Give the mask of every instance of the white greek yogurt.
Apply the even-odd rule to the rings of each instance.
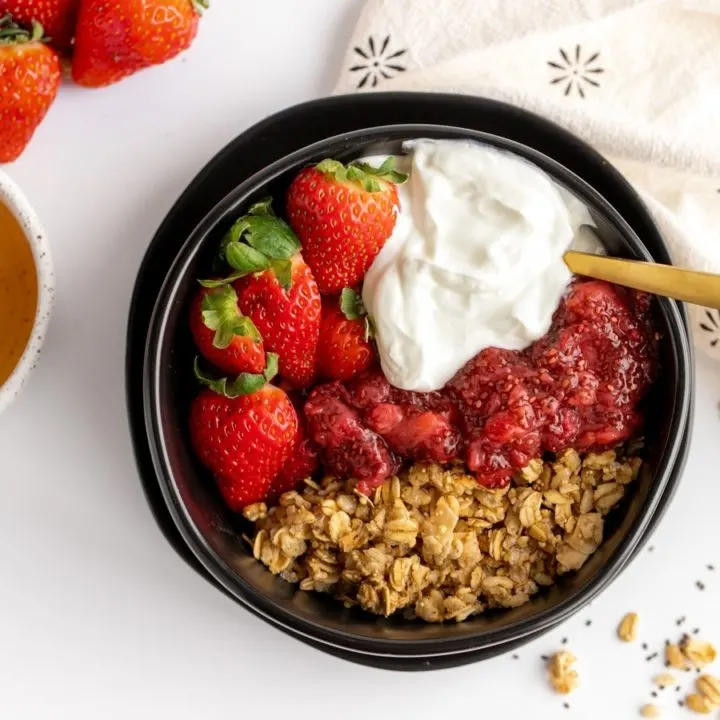
[[[487,346],[521,350],[545,334],[572,276],[561,258],[569,247],[589,252],[603,252],[598,239],[587,226],[593,224],[585,205],[534,165],[508,152],[467,141],[422,141],[412,143],[409,156],[397,158],[397,168],[410,172],[409,182],[399,187],[400,207],[395,230],[367,273],[363,288],[363,301],[377,328],[376,338],[383,371],[391,384],[401,389],[425,391],[439,390],[464,364]],[[383,158],[370,158],[373,165]]]

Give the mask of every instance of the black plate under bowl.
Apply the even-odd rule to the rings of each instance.
[[[271,575],[250,557],[240,535],[243,529],[236,517],[226,511],[214,490],[212,481],[191,455],[185,425],[193,389],[191,369],[193,352],[186,329],[186,308],[198,278],[207,273],[207,261],[230,224],[252,202],[268,194],[281,198],[292,176],[300,167],[328,156],[344,159],[399,149],[402,140],[426,137],[472,139],[509,150],[535,163],[585,202],[597,223],[598,233],[613,254],[643,259],[652,259],[644,244],[608,202],[575,174],[536,150],[498,136],[458,128],[398,125],[349,133],[320,142],[275,162],[238,186],[205,217],[177,253],[158,298],[149,329],[144,368],[144,395],[145,417],[154,467],[167,506],[184,540],[205,568],[235,599],[276,624],[319,645],[377,657],[420,660],[453,656],[460,663],[463,655],[511,644],[533,637],[573,614],[598,594],[624,567],[645,535],[667,487],[677,475],[682,464],[692,389],[691,360],[684,320],[676,302],[655,300],[657,321],[664,339],[661,344],[663,379],[657,386],[646,431],[647,459],[629,502],[606,523],[606,541],[584,567],[519,609],[482,615],[460,624],[434,625],[392,618],[380,620],[359,611],[346,609],[325,596],[301,592]]]
[[[250,175],[286,154],[329,136],[366,127],[424,121],[439,125],[458,126],[496,133],[543,149],[546,154],[561,162],[601,192],[642,238],[656,262],[670,262],[669,252],[647,209],[627,181],[593,149],[557,125],[541,117],[489,99],[454,94],[424,93],[377,93],[325,98],[286,109],[249,128],[216,155],[196,177],[173,206],[149,245],[136,279],[129,315],[126,354],[126,393],[131,434],[140,480],[158,527],[176,552],[190,567],[221,592],[230,595],[204,568],[184,541],[165,503],[151,460],[146,431],[142,400],[142,376],[145,342],[154,302],[182,237],[224,196]],[[375,666],[403,670],[439,668],[485,659],[512,650],[507,644],[477,650],[459,657],[414,660],[408,657],[401,661],[354,654],[324,646],[324,650],[344,659]],[[679,469],[668,485],[649,528],[634,554],[644,545],[666,511],[677,488],[680,475]],[[678,460],[678,468],[683,464],[688,453],[690,430],[688,426]],[[310,645],[316,644],[283,628],[279,628]],[[687,330],[688,322],[686,308],[680,307]]]

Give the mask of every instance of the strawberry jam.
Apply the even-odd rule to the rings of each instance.
[[[346,384],[335,382],[315,388],[304,407],[311,437],[323,449],[326,464],[333,473],[358,478],[358,490],[367,494],[398,470],[401,459],[434,462],[447,462],[457,457],[461,439],[458,413],[453,403],[439,393],[418,393],[402,391],[392,387],[380,371],[374,371]]]
[[[608,449],[628,440],[643,424],[639,404],[657,375],[657,337],[650,318],[649,297],[599,281],[575,280],[562,302],[547,335],[522,352],[487,347],[461,369],[441,392],[426,393],[395,390],[378,371],[347,384],[333,383],[315,388],[305,407],[310,433],[321,448],[330,471],[358,478],[360,491],[368,493],[397,470],[402,460],[445,462],[462,458],[485,487],[502,487],[508,483],[513,472],[546,452],[556,452],[571,447],[581,451]]]

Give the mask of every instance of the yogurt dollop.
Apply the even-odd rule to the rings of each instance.
[[[521,351],[545,334],[572,277],[561,256],[570,247],[590,252],[601,252],[600,243],[588,228],[593,222],[584,204],[532,164],[508,152],[468,141],[421,141],[413,142],[410,155],[398,159],[398,167],[411,172],[409,182],[399,188],[400,208],[394,232],[366,274],[362,299],[376,326],[376,338],[383,371],[391,385],[404,390],[429,391],[441,389],[470,359],[489,346]]]

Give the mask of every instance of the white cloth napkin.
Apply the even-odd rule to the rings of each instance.
[[[480,95],[506,101],[547,116],[595,146],[636,186],[669,243],[675,264],[720,273],[720,0],[381,0],[369,0],[357,25],[335,93],[390,90],[455,92]],[[695,343],[720,361],[720,311],[690,306]]]

